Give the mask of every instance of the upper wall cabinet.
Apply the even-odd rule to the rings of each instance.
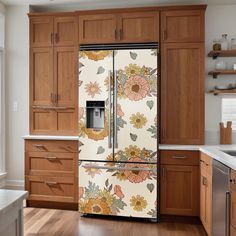
[[[204,42],[204,31],[205,33],[204,24],[204,11],[202,10],[177,10],[175,11],[163,11],[161,14],[161,38],[162,42]]]
[[[30,43],[31,47],[36,47],[59,46],[71,46],[75,45],[76,41],[76,34],[75,17],[73,16],[54,16],[56,17],[48,16],[39,16],[37,17],[30,17]]]
[[[126,13],[103,14],[83,15],[79,15],[79,44],[88,44],[111,43],[131,43],[154,42],[159,42],[159,12],[128,12]]]

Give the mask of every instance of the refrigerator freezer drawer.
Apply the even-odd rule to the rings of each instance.
[[[80,213],[91,214],[109,215],[144,218],[157,218],[157,164],[151,164],[121,163],[113,163],[89,162],[81,161],[79,168],[79,209]]]

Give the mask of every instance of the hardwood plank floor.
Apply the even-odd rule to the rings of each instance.
[[[24,220],[25,236],[96,236],[206,236],[204,229],[201,225],[177,223],[152,223],[139,221],[135,222],[126,220],[104,219],[100,219],[84,217],[80,217],[79,213],[74,211],[54,210],[50,209],[28,208],[24,208]]]

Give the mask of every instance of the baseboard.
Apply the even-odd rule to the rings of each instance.
[[[6,185],[6,174],[8,173],[1,173],[0,176],[0,188],[4,188]]]
[[[24,190],[24,180],[6,180],[6,182],[5,187],[9,189]]]

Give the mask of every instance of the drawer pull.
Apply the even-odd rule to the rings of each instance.
[[[206,177],[203,177],[203,185],[207,186],[205,185],[207,185],[207,181]]]
[[[200,160],[200,163],[205,164],[203,165],[208,166],[210,165],[205,162],[206,161]]]
[[[59,183],[55,182],[46,181],[45,184],[49,186],[53,186],[58,185],[58,184]]]
[[[34,146],[39,149],[47,150],[45,146],[44,145],[36,144]]]
[[[59,159],[56,157],[53,156],[49,157],[45,157],[45,159],[47,159],[49,161],[57,161]]]
[[[188,157],[184,156],[172,156],[173,159],[186,159]]]
[[[100,169],[115,170],[119,170],[126,171],[124,170],[131,171],[155,171],[155,169],[153,168],[134,168],[136,167],[132,168],[116,167],[107,167],[103,166],[89,165],[84,165],[81,167],[86,168]]]

